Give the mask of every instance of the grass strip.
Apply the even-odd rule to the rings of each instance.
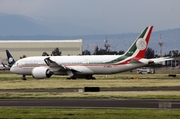
[[[180,99],[180,93],[177,91],[126,91],[120,92],[122,91],[113,92],[109,91],[111,92],[86,92],[82,93],[74,92],[61,93],[53,92],[37,92],[19,93],[0,93],[0,99],[12,99],[17,98],[15,99],[22,98],[35,98],[52,99],[59,98],[57,99],[64,98],[99,98],[115,98],[132,99]]]
[[[51,79],[48,79],[44,80],[25,80],[27,81],[19,80],[6,80],[0,81],[0,89],[53,89],[72,88],[76,88],[93,87],[108,88],[112,88],[131,87],[133,88],[138,87],[180,87],[180,80],[178,79],[173,79],[175,80],[169,79],[170,80],[158,79],[146,79],[132,80],[134,79],[129,80],[125,80],[121,79],[117,80],[79,80],[63,80]]]
[[[153,109],[70,109],[50,108],[0,108],[0,119],[14,118],[19,119],[41,119],[39,118],[48,119],[138,119],[162,119],[178,119],[180,116],[179,110],[175,110]]]

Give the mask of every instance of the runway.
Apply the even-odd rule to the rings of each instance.
[[[180,100],[165,100],[147,99],[0,99],[0,107],[32,107],[51,108],[154,108],[171,109],[180,109]]]
[[[74,98],[72,99],[66,98],[64,99],[0,99],[0,107],[29,107],[56,108],[154,108],[159,109],[157,108],[168,109],[180,109],[180,100],[175,100],[171,99],[167,100],[153,99],[123,99],[113,98],[109,99],[105,98],[101,99],[82,99]],[[162,88],[101,88],[100,91],[148,91],[170,91],[168,90],[175,91],[180,91],[179,87],[166,88],[160,87]],[[36,89],[16,90],[0,90],[1,93],[17,93],[36,92],[78,92],[78,89],[74,88],[75,89]]]
[[[167,87],[169,88],[165,87],[144,87],[130,88],[124,87],[126,88],[100,88],[100,91],[180,91],[180,87]],[[64,89],[15,89],[17,90],[13,89],[14,90],[10,89],[1,89],[0,92],[16,92],[20,93],[23,92],[21,93],[32,92],[57,92],[55,93],[60,92],[78,92],[79,89],[77,88],[66,88]]]

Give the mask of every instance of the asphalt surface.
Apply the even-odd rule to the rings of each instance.
[[[161,88],[157,87],[153,87],[155,88],[151,87],[152,88],[147,87],[148,88],[144,87],[138,87],[136,88],[100,88],[99,92],[100,91],[180,91],[180,87],[167,87],[169,88],[165,87],[159,87]],[[69,89],[22,89],[12,90],[13,89],[2,90],[1,88],[0,92],[8,92],[6,93],[11,92],[16,92],[20,93],[23,92],[21,93],[30,92],[58,92],[56,93],[61,92],[78,92],[79,89],[77,88],[71,88]]]
[[[180,100],[158,100],[138,99],[0,99],[0,107],[30,107],[57,108],[155,108],[172,109],[180,109]]]
[[[0,99],[0,107],[38,107],[57,108],[153,108],[172,109],[180,109],[180,100],[169,100],[149,99],[118,99],[114,98],[110,99],[76,99],[72,98],[74,99]],[[100,88],[100,91],[170,91],[168,90],[175,91],[180,91],[180,88],[178,87],[173,87],[171,88]],[[11,93],[16,92],[20,93],[31,92],[76,92],[80,89],[29,89],[27,90],[0,90],[0,93]]]

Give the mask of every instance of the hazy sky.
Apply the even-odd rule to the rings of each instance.
[[[147,26],[152,25],[154,26],[154,31],[163,30],[167,29],[180,28],[180,0],[0,0],[0,13],[18,14],[28,16],[44,22],[45,20],[48,24],[55,25],[61,24],[65,21],[68,24],[95,29],[91,34],[96,34],[107,33],[111,34],[118,33],[125,33],[134,32],[138,33]]]

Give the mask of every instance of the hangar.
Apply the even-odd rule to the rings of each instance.
[[[43,52],[45,52],[50,55],[52,54],[52,50],[53,52],[57,47],[61,53],[61,55],[81,55],[82,53],[82,39],[77,39],[75,40],[0,40],[0,61],[4,62],[8,62],[6,60],[6,55],[5,50],[9,50],[15,59],[16,60],[20,59],[20,57],[27,56],[25,57],[32,56],[42,56]]]

